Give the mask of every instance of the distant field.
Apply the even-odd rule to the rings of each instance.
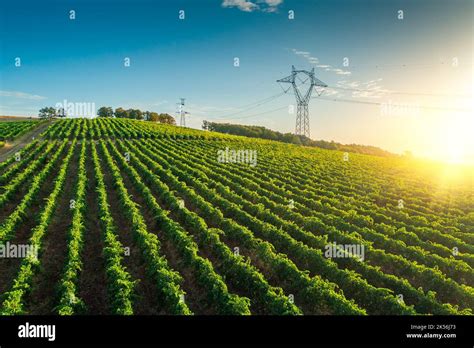
[[[22,121],[14,120],[10,120],[6,122],[2,120],[0,123],[0,141],[12,140],[17,137],[25,133],[34,127],[39,121],[35,120],[36,121],[30,120],[20,120]]]
[[[13,121],[24,120],[38,120],[40,119],[36,117],[20,116],[0,116],[0,120],[3,122]]]
[[[455,181],[443,176],[443,167],[422,168],[413,160],[377,157],[312,148],[132,120],[99,118],[58,120],[43,133],[43,138],[34,140],[20,151],[20,155],[0,163],[0,243],[34,246],[38,252],[26,258],[0,258],[0,314],[231,314],[235,315],[264,314],[288,315],[307,314],[339,315],[344,314],[472,314],[474,306],[474,188],[471,170],[461,171]]]

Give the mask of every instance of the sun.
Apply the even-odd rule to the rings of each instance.
[[[437,148],[438,152],[438,158],[446,163],[453,164],[474,164],[474,117],[472,112],[461,112],[457,113],[453,113],[445,116],[441,124]],[[466,100],[463,106],[467,109],[473,110],[473,97],[470,100]]]
[[[472,142],[468,133],[469,129],[466,127],[462,127],[463,123],[459,125],[451,125],[452,128],[448,130],[444,144],[445,149],[444,149],[441,160],[449,164],[458,164],[467,163],[469,160],[468,155],[470,150],[472,150]]]

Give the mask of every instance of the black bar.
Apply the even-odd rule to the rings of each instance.
[[[343,344],[347,345],[374,344],[430,346],[447,345],[451,347],[460,345],[473,347],[474,339],[474,316],[370,316],[364,317],[342,316],[312,316],[290,317],[259,316],[243,317],[209,316],[137,316],[129,317],[107,316],[79,316],[69,317],[47,316],[17,316],[15,317],[0,317],[0,346],[4,348],[10,345],[65,344],[131,345],[146,344],[188,344],[192,345],[235,344],[280,345],[292,346],[299,344]],[[55,325],[56,341],[50,342],[45,338],[18,338],[19,326],[27,323],[38,325]],[[420,334],[456,334],[456,338],[407,338],[407,334]],[[419,327],[424,327],[424,331],[420,331]],[[412,328],[413,324],[419,328]]]

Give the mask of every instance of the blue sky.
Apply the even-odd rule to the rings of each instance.
[[[87,102],[115,107],[130,107],[176,114],[178,98],[185,96],[189,113],[188,125],[199,128],[203,119],[262,125],[284,132],[294,131],[295,115],[288,114],[288,104],[294,104],[294,97],[289,93],[241,113],[242,107],[280,93],[283,89],[274,81],[290,74],[291,64],[302,70],[315,67],[316,76],[330,86],[323,95],[326,99],[312,99],[310,106],[311,138],[376,145],[397,152],[409,150],[426,156],[436,138],[433,132],[442,131],[445,118],[453,118],[452,110],[472,108],[472,98],[458,97],[472,93],[472,2],[467,0],[444,1],[410,0],[403,1],[349,0],[277,0],[61,1],[3,1],[0,6],[0,115],[36,115],[39,108],[66,100],[73,102]],[[407,114],[385,115],[378,104],[353,103],[348,100],[376,103],[399,103],[407,106]],[[426,145],[420,142],[420,133],[425,131]],[[185,20],[178,19],[179,10],[185,10]],[[124,67],[125,56],[130,58],[131,67]],[[75,10],[76,19],[69,19],[69,10]],[[234,67],[234,57],[240,58],[240,67]],[[16,57],[21,58],[21,67],[14,66]],[[446,108],[446,110],[424,109],[425,106]],[[294,11],[295,19],[288,19],[289,10]],[[349,66],[343,66],[344,57],[349,58]],[[416,106],[422,106],[422,111],[411,112]],[[398,10],[403,10],[403,19],[398,18]]]

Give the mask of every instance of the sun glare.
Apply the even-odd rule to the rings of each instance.
[[[466,132],[466,128],[460,128],[452,126],[459,129],[450,130],[450,131],[444,143],[445,147],[445,152],[442,156],[441,160],[447,163],[452,164],[460,164],[468,162],[468,153],[470,144]]]
[[[449,164],[474,164],[474,138],[473,134],[474,130],[474,116],[470,113],[463,112],[465,113],[458,113],[447,116],[438,126],[440,127],[436,143],[434,156],[439,160]],[[468,102],[472,104],[472,100]],[[472,105],[468,105],[472,109]]]

